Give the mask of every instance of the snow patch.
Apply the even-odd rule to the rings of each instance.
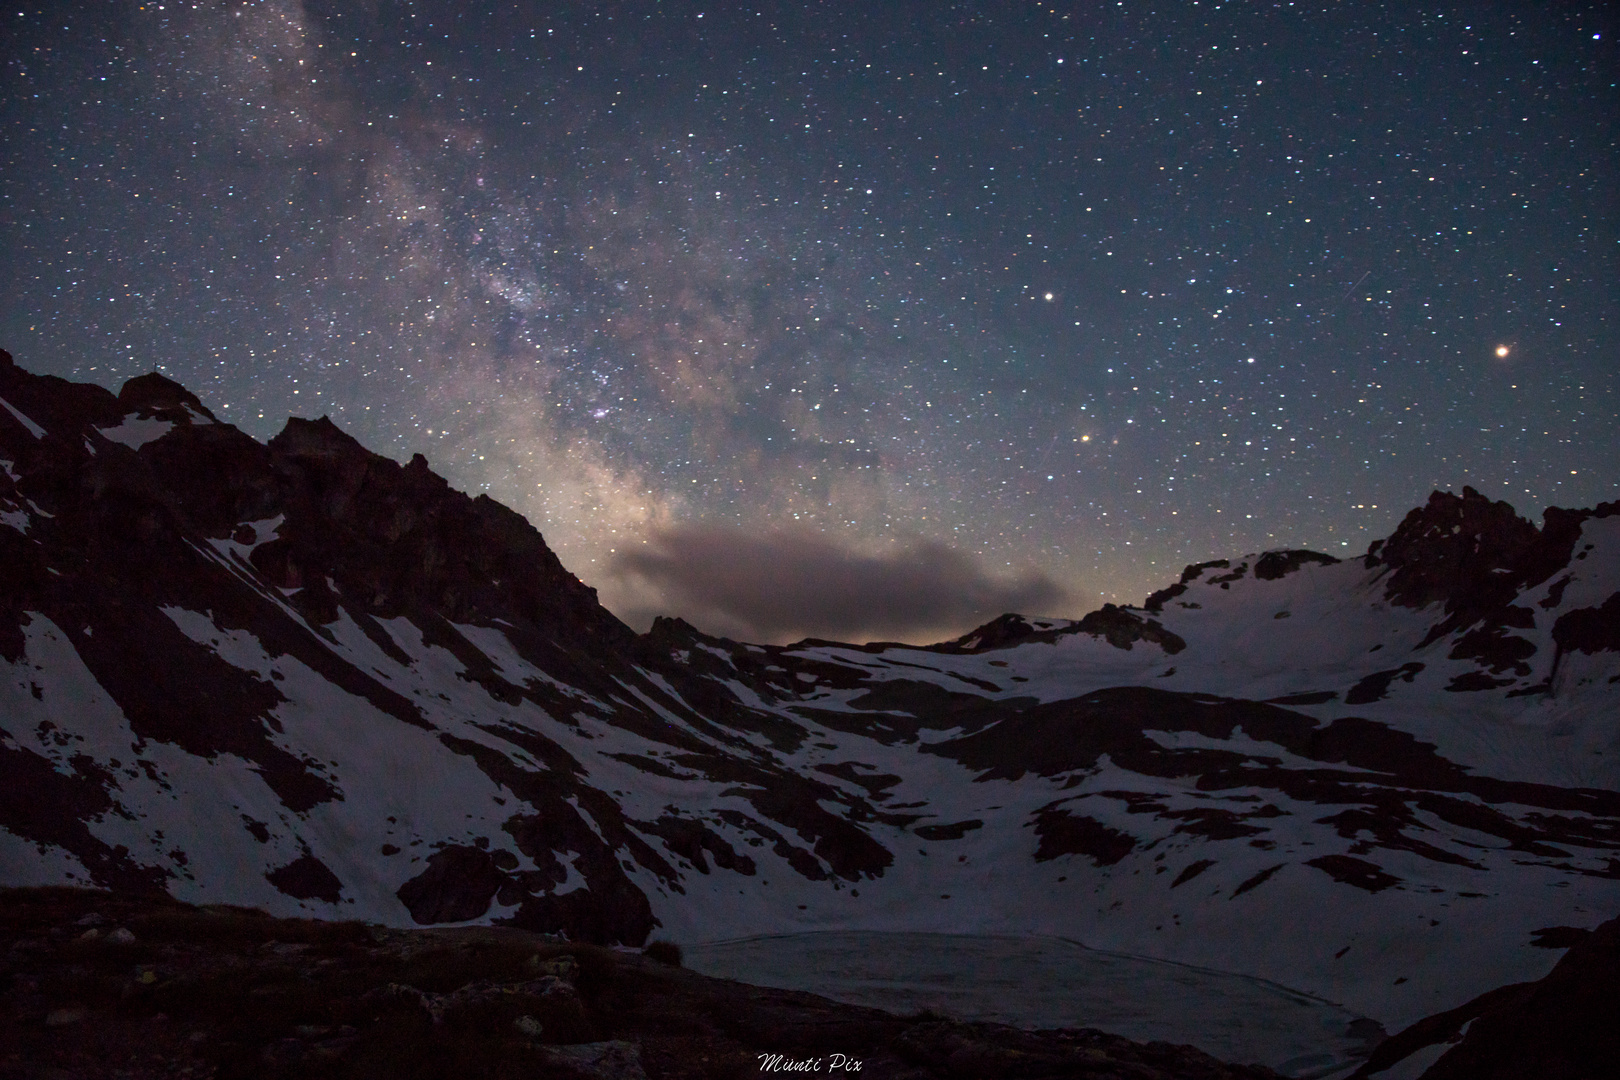
[[[36,423],[3,398],[0,398],[0,406],[4,406],[36,439],[42,438],[46,434],[45,429]]]
[[[126,417],[118,426],[95,429],[105,438],[137,450],[142,446],[163,437],[175,426],[172,421]]]
[[[55,845],[32,841],[14,834],[0,825],[0,865],[8,866],[5,882],[7,887],[55,886],[65,885],[85,887],[91,884],[91,875],[82,862],[68,851]]]

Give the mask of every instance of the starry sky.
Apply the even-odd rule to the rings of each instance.
[[[1137,603],[1191,562],[1286,546],[1357,555],[1434,490],[1472,486],[1529,514],[1620,496],[1618,13],[1605,3],[1112,3],[508,4],[205,0],[13,6],[0,21],[0,341],[25,368],[109,386],[154,369],[190,387],[221,417],[266,440],[291,416],[326,415],[371,448],[404,461],[418,451],[455,485],[518,508],[609,607],[639,629],[661,612],[752,641],[817,636],[938,641],[1006,610],[1075,617],[1105,601]]]

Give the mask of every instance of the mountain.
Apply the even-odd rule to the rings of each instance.
[[[490,922],[605,944],[844,929],[1043,935],[1275,981],[1398,1027],[1551,969],[1561,928],[1590,929],[1620,909],[1620,504],[1546,512],[1540,528],[1477,492],[1436,493],[1360,559],[1279,550],[1193,566],[1138,608],[1106,606],[1077,620],[1004,616],[955,641],[927,647],[807,641],[784,647],[730,642],[668,618],[638,636],[604,609],[523,518],[494,501],[453,491],[418,455],[406,466],[369,452],[327,420],[293,420],[266,445],[219,421],[195,395],[156,374],[130,380],[119,393],[28,373],[0,354],[0,885],[74,884],[395,926]]]

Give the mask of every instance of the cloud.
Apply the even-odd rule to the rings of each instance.
[[[1066,591],[1042,573],[1032,571],[1009,577],[990,575],[974,557],[941,543],[920,539],[884,554],[867,554],[808,531],[757,532],[709,527],[680,526],[658,529],[645,547],[616,555],[611,570],[619,579],[636,579],[644,588],[638,610],[623,613],[634,623],[658,613],[679,615],[708,632],[755,642],[782,643],[809,636],[855,641],[883,639],[922,642],[953,637],[1002,612],[1042,613],[1067,600]]]

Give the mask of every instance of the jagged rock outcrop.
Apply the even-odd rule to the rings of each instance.
[[[1535,610],[1515,602],[1521,594],[1545,582],[1569,564],[1584,521],[1620,514],[1620,502],[1601,504],[1591,511],[1547,508],[1541,530],[1517,515],[1510,503],[1490,500],[1469,486],[1460,497],[1435,491],[1424,507],[1412,510],[1389,539],[1372,544],[1364,561],[1367,568],[1388,568],[1385,591],[1391,602],[1416,609],[1442,603],[1446,617],[1432,625],[1424,644],[1467,630],[1451,651],[1452,659],[1478,658],[1495,676],[1508,671],[1528,676],[1536,645],[1511,631],[1535,628]],[[1456,689],[1487,689],[1513,680],[1477,677]]]

